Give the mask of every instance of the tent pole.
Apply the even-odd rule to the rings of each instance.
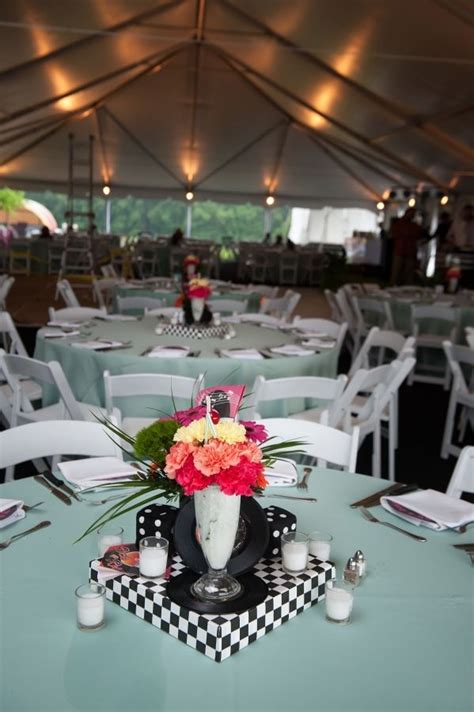
[[[97,131],[99,142],[100,149],[102,160],[102,174],[104,183],[108,185],[110,181],[110,173],[105,143],[104,138],[103,127],[100,112],[102,107],[98,107],[94,112],[97,127]]]
[[[264,238],[267,233],[271,233],[272,227],[272,221],[273,217],[271,208],[265,207],[264,210],[264,215],[263,228]]]
[[[192,220],[193,206],[193,202],[189,201],[186,207],[186,237],[191,237],[192,233]]]
[[[112,200],[110,196],[106,198],[105,203],[105,231],[107,235],[111,235],[111,206]]]
[[[19,157],[28,151],[34,148],[50,137],[56,133],[66,124],[71,120],[72,116],[68,116],[57,124],[54,128],[51,129],[9,156],[0,162],[0,167],[7,165],[15,159]]]

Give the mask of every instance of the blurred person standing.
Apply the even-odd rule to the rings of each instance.
[[[415,274],[417,258],[417,244],[424,236],[423,229],[413,221],[416,213],[415,208],[408,208],[402,217],[393,221],[390,231],[390,237],[393,242],[393,258],[391,278],[391,283],[395,285],[409,284],[413,284]]]

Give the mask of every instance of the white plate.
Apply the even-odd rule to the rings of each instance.
[[[136,473],[137,469],[115,457],[97,457],[63,462],[58,464],[58,468],[66,480],[80,489],[84,489],[93,486],[99,486],[111,482],[127,481]]]
[[[234,359],[253,360],[263,360],[263,356],[260,352],[255,349],[236,349],[232,350],[222,349],[220,353],[223,356]]]

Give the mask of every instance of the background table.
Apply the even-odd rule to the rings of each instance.
[[[148,297],[163,300],[165,306],[174,306],[180,294],[169,290],[147,288],[126,286],[117,286],[114,290],[114,305],[116,306],[116,296],[127,297]],[[213,298],[218,299],[228,299],[248,302],[246,311],[254,313],[258,312],[260,307],[261,295],[256,292],[248,292],[240,290],[236,291],[214,291],[209,301],[211,307]],[[133,309],[128,312],[133,314]]]
[[[38,332],[34,357],[44,361],[56,360],[60,362],[77,399],[95,405],[104,405],[103,372],[108,369],[112,374],[135,373],[161,373],[195,377],[204,372],[206,386],[234,383],[244,384],[251,388],[258,373],[270,378],[306,375],[336,377],[339,352],[334,348],[313,355],[301,357],[278,357],[261,360],[250,360],[218,358],[215,349],[272,347],[286,343],[295,343],[295,337],[287,333],[250,324],[235,324],[236,337],[230,340],[216,339],[197,340],[172,336],[156,335],[154,330],[158,322],[157,317],[147,317],[140,321],[130,322],[107,322],[94,320],[91,326],[83,327],[83,331],[93,332],[87,339],[102,338],[132,341],[132,347],[123,350],[96,352],[74,347],[65,339],[46,339]],[[117,402],[124,415],[131,416],[151,417],[151,409],[169,412],[171,404],[168,400],[151,398],[127,398]],[[169,345],[185,345],[201,352],[199,356],[176,359],[141,357],[141,353],[149,346],[158,344]],[[271,403],[261,408],[261,414],[267,417],[291,414],[316,405],[309,399],[292,399],[285,402]],[[45,405],[55,395],[45,388]]]
[[[1,539],[48,518],[52,526],[18,542],[0,553],[2,585],[1,622],[0,708],[6,712],[128,712],[139,710],[146,712],[310,712],[472,712],[473,697],[473,571],[468,556],[450,545],[473,540],[473,533],[432,532],[423,530],[429,541],[421,544],[389,529],[367,522],[348,503],[380,489],[380,482],[368,477],[317,469],[310,478],[308,494],[319,498],[317,503],[262,499],[263,506],[280,505],[298,514],[298,529],[308,532],[318,528],[334,534],[333,555],[338,574],[356,547],[365,551],[369,575],[355,591],[353,622],[347,627],[325,622],[324,603],[318,604],[219,665],[110,602],[106,602],[107,627],[94,633],[81,633],[75,626],[74,588],[87,580],[88,561],[96,555],[94,536],[75,545],[71,542],[105,509],[79,503],[67,507],[31,479],[0,486],[0,497],[20,497],[30,504],[45,499],[45,508],[31,512],[24,521],[2,531]],[[120,522],[129,541],[135,538],[134,515],[126,514]],[[373,512],[400,524],[396,518],[376,507]],[[279,490],[294,495],[302,492],[295,489]]]

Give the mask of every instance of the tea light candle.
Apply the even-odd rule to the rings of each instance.
[[[89,583],[78,587],[75,592],[77,601],[77,624],[80,629],[85,630],[94,630],[102,627],[105,621],[105,587],[99,584],[93,583]]]
[[[315,531],[309,534],[309,553],[314,556],[315,556],[321,561],[326,561],[330,558],[331,544],[333,538],[329,533]]]
[[[103,557],[108,548],[112,546],[117,546],[122,544],[123,528],[111,525],[106,525],[97,531],[98,537],[98,547],[99,557]]]
[[[213,320],[215,325],[218,326],[221,324],[221,314],[216,312],[213,316]]]
[[[306,570],[308,561],[308,536],[299,532],[288,532],[287,534],[283,534],[281,538],[282,564],[284,571],[290,574],[296,575],[301,573]]]
[[[327,621],[344,624],[349,622],[353,606],[353,599],[352,586],[346,581],[338,579],[327,582],[325,596],[326,617]]]
[[[163,577],[167,569],[168,550],[168,542],[165,538],[147,537],[140,541],[139,569],[142,576],[151,579]]]

